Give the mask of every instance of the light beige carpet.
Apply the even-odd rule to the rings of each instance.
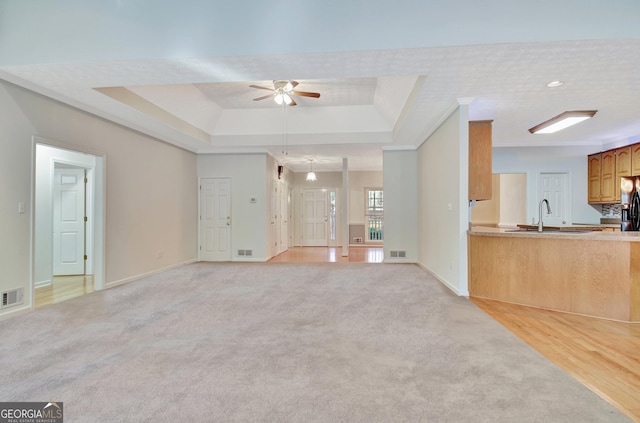
[[[279,264],[197,263],[63,303],[41,308],[32,313],[0,322],[0,401],[63,401],[66,422],[564,422],[628,422],[622,414],[526,345],[464,298],[456,297],[418,266],[395,264]]]

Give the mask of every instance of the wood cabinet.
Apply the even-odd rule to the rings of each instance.
[[[628,176],[632,174],[631,165],[631,147],[623,147],[615,150],[610,150],[588,156],[588,172],[589,176],[588,195],[588,200],[589,204],[600,204],[615,203],[620,201],[620,176]]]
[[[624,176],[632,176],[631,153],[631,145],[626,147],[622,147],[615,150],[615,159],[616,167],[614,185],[615,192],[614,201],[619,202],[620,200],[620,188],[621,190],[620,178]]]
[[[588,156],[588,203],[599,203],[601,196],[601,153],[597,153]]]
[[[600,201],[604,203],[610,203],[615,201],[615,151],[611,150],[602,153],[601,160],[601,184]]]
[[[631,175],[634,176],[640,175],[640,143],[638,143],[630,146],[631,150]]]
[[[469,121],[469,178],[468,182],[469,190],[469,200],[488,200],[492,198],[492,120],[484,121]]]

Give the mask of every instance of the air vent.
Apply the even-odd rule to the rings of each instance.
[[[237,255],[240,256],[252,256],[252,250],[240,249],[239,248]]]
[[[398,257],[401,258],[406,258],[406,251],[398,251]]]
[[[363,238],[361,237],[355,237],[354,236],[353,241],[354,244],[363,243]]]
[[[0,309],[2,309],[15,306],[23,303],[23,291],[24,290],[21,288],[16,289],[2,292],[2,303]]]
[[[237,253],[238,256],[244,256],[245,254],[245,250],[241,249],[239,249]]]
[[[398,256],[398,251],[393,250],[391,251],[390,252],[390,257],[393,258],[397,258]]]
[[[390,253],[390,257],[393,258],[406,258],[406,251],[401,251],[391,250]]]

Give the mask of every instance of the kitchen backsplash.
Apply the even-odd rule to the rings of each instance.
[[[621,205],[619,204],[603,204],[602,207],[602,216],[606,216],[621,217]]]

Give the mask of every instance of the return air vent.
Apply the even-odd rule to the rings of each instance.
[[[354,237],[353,239],[353,243],[356,244],[364,243],[363,242],[363,238],[361,237]]]
[[[16,289],[2,292],[2,303],[0,309],[2,309],[15,306],[23,303],[23,291],[24,290],[21,288]]]
[[[238,252],[238,256],[252,256],[252,250],[248,249],[239,249]]]
[[[391,250],[390,253],[390,257],[393,258],[406,258],[406,251],[401,251]]]

